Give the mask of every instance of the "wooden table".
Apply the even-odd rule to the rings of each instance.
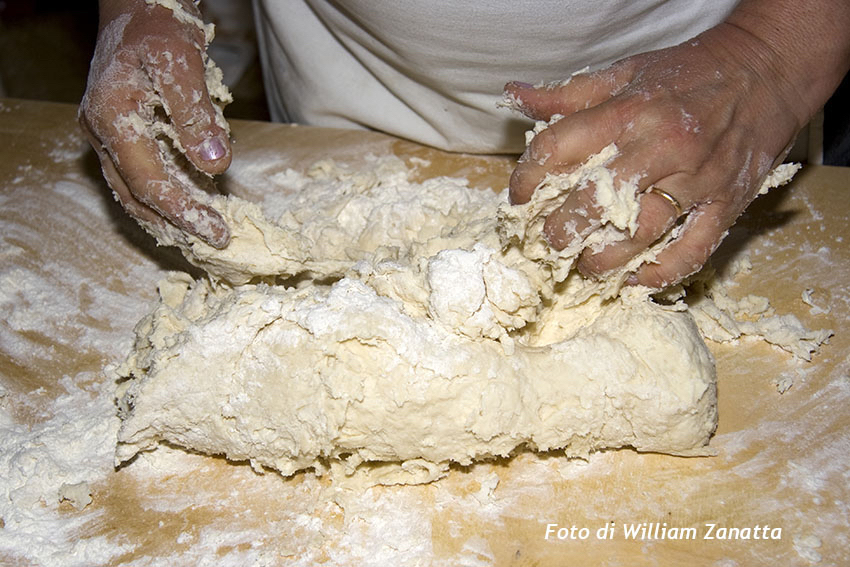
[[[362,492],[304,473],[288,479],[272,473],[258,475],[245,465],[162,447],[115,471],[110,460],[117,420],[110,402],[114,379],[104,368],[121,360],[131,346],[133,325],[149,310],[158,281],[167,269],[187,269],[176,252],[159,248],[119,209],[102,180],[96,160],[76,129],[74,106],[0,100],[0,258],[0,402],[3,438],[0,460],[10,479],[0,481],[0,562],[17,565],[39,564],[37,545],[23,546],[27,530],[55,535],[43,542],[57,564],[168,565],[683,565],[850,565],[850,335],[844,326],[850,313],[850,169],[807,166],[790,185],[759,199],[733,230],[716,257],[721,271],[745,254],[752,258],[753,271],[739,275],[731,293],[767,295],[778,312],[793,312],[810,327],[835,329],[835,336],[808,364],[764,343],[745,339],[730,345],[709,344],[718,364],[720,425],[711,443],[718,456],[687,459],[622,450],[594,454],[588,462],[568,460],[557,454],[531,455],[454,470],[448,478],[428,486],[375,488]],[[367,153],[393,153],[408,161],[419,178],[440,174],[468,177],[475,188],[504,188],[512,166],[511,158],[450,155],[374,133],[234,122],[235,160],[221,187],[254,200],[271,186],[269,177],[289,167],[301,170],[322,157],[357,163]],[[80,511],[57,497],[59,487],[88,481],[93,501]],[[722,528],[749,528],[750,539],[704,539],[711,523],[718,537]],[[644,540],[625,537],[624,527],[657,523]],[[42,457],[50,442],[62,449],[62,459]],[[24,442],[37,446],[33,463],[21,457]],[[775,383],[783,377],[794,385],[781,395]],[[28,509],[19,495],[37,492]],[[806,288],[818,310],[801,301]],[[74,477],[74,462],[88,477]]]

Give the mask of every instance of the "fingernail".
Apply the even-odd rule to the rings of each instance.
[[[201,157],[204,161],[215,161],[225,156],[226,152],[225,146],[219,138],[216,137],[205,140],[201,144],[199,152]]]
[[[218,212],[207,206],[201,205],[196,208],[190,208],[183,212],[182,219],[185,224],[184,230],[195,235],[211,246],[218,249],[223,249],[229,244],[231,237],[230,230],[225,221]]]
[[[639,281],[637,275],[633,273],[627,277],[625,281],[626,285],[633,286],[638,285]]]
[[[530,89],[535,87],[531,84],[526,82],[516,81],[511,81],[511,83],[510,84],[516,87],[523,89]]]
[[[201,229],[197,230],[197,236],[211,246],[217,249],[221,249],[225,248],[229,245],[231,238],[229,230],[225,227],[218,227],[214,229]]]
[[[213,248],[217,248],[220,250],[223,248],[227,248],[227,245],[230,244],[230,231],[227,226],[223,226],[221,230],[213,233],[210,243]]]
[[[229,245],[231,238],[230,230],[224,220],[219,218],[214,220],[210,224],[204,231],[206,233],[203,237],[212,247],[219,249],[223,249]]]

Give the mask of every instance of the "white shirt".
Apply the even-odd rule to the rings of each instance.
[[[504,84],[514,79],[530,83],[560,80],[585,67],[601,68],[629,55],[679,44],[724,20],[739,0],[424,0],[255,0],[258,33],[272,119],[322,126],[374,129],[442,149],[478,153],[511,153],[521,151],[529,122],[498,106]]]

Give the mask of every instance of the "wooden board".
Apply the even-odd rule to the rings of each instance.
[[[762,342],[745,339],[730,345],[709,344],[718,364],[720,426],[712,442],[716,457],[687,459],[622,450],[594,454],[588,462],[569,460],[557,454],[522,454],[510,460],[455,469],[447,479],[422,487],[378,487],[363,491],[304,473],[291,478],[256,474],[248,466],[162,447],[115,471],[109,459],[117,423],[110,403],[114,377],[104,369],[121,360],[131,345],[133,324],[150,308],[158,281],[168,269],[186,269],[186,263],[172,250],[160,249],[119,209],[102,180],[96,160],[77,131],[74,106],[0,100],[0,258],[0,431],[2,435],[0,497],[0,561],[6,564],[109,565],[700,565],[847,565],[850,561],[848,518],[850,466],[850,337],[843,325],[850,315],[850,169],[807,166],[790,185],[759,199],[736,226],[715,258],[721,272],[747,254],[754,268],[738,277],[733,295],[767,295],[779,313],[793,312],[811,328],[833,328],[836,336],[808,364]],[[447,154],[374,133],[236,122],[234,166],[220,183],[223,190],[255,199],[271,188],[270,177],[290,167],[300,170],[325,157],[356,163],[367,154],[394,153],[409,162],[418,179],[438,175],[467,176],[474,188],[504,188],[514,162],[508,157],[479,157]],[[61,484],[89,482],[93,501],[81,511],[56,496]],[[626,538],[626,525],[656,524],[644,538]],[[751,539],[717,539],[736,527]],[[806,288],[818,310],[801,301]],[[775,382],[794,383],[781,395]],[[44,445],[61,445],[45,458]],[[89,477],[74,477],[75,465]],[[715,539],[704,539],[713,524]]]

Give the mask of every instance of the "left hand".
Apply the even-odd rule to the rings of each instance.
[[[584,275],[598,276],[623,264],[662,237],[680,217],[674,203],[650,189],[655,187],[675,198],[685,216],[683,232],[657,256],[657,262],[641,266],[628,281],[656,288],[670,286],[700,269],[723,238],[727,230],[755,197],[768,172],[783,159],[806,118],[794,114],[793,93],[784,92],[782,74],[763,54],[763,45],[736,26],[721,24],[692,40],[675,47],[630,57],[594,73],[576,75],[568,83],[538,88],[511,82],[505,88],[528,117],[547,121],[556,113],[565,117],[537,135],[527,149],[510,180],[510,199],[513,204],[526,203],[546,174],[570,171],[612,142],[621,152],[608,167],[622,180],[637,180],[641,209],[635,234],[595,252],[584,249],[577,266]],[[600,227],[600,212],[594,200],[595,186],[575,191],[547,218],[544,228],[546,238],[556,250]]]
[[[135,0],[100,0],[101,28],[79,114],[80,125],[99,158],[105,178],[127,213],[157,227],[169,223],[217,248],[224,248],[230,241],[230,230],[220,213],[192,196],[191,188],[181,176],[175,175],[159,147],[157,131],[153,127],[160,111],[173,127],[188,160],[197,170],[210,176],[224,172],[230,164],[232,153],[225,125],[217,122],[216,104],[206,86],[204,54],[206,47],[204,30],[193,22],[178,18],[171,8]],[[189,0],[181,0],[183,8],[200,22],[198,8]]]

